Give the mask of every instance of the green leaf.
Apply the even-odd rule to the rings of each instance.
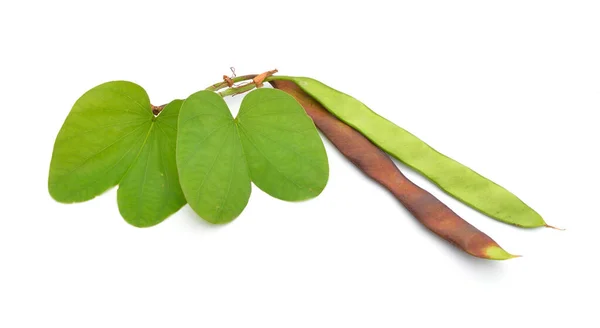
[[[77,100],[57,136],[50,166],[48,186],[49,192],[54,199],[64,203],[83,202],[91,199],[120,183],[118,194],[119,209],[125,220],[134,226],[145,227],[157,224],[186,204],[179,183],[175,162],[175,150],[176,120],[182,101],[177,100],[168,105],[157,118],[152,114],[149,98],[144,89],[134,83],[123,81],[115,81],[102,84],[90,90]]]
[[[250,93],[243,99],[237,119],[245,154],[247,159],[252,180],[260,189],[272,196],[287,201],[296,201],[308,199],[318,196],[324,188],[328,180],[328,162],[325,149],[313,122],[298,102],[290,95],[280,90],[272,89],[259,89]]]
[[[239,138],[238,132],[232,116],[226,104],[222,98],[212,91],[200,91],[187,98],[182,107],[179,119],[179,127],[177,143],[177,165],[183,191],[188,202],[194,211],[204,219],[212,223],[227,223],[237,217],[247,205],[251,192],[250,178]]]
[[[312,121],[293,97],[282,91],[271,89],[258,89],[244,97],[238,117],[234,120],[224,100],[217,94],[211,91],[199,91],[186,99],[181,109],[177,142],[177,165],[183,191],[190,206],[204,219],[213,223],[226,223],[236,218],[246,206],[251,193],[250,179],[261,189],[274,197],[290,201],[303,200],[317,196],[324,188],[328,179],[328,163],[324,147]]]
[[[150,127],[144,145],[139,153],[137,160],[132,164],[128,172],[119,185],[118,194],[118,202],[121,215],[131,224],[137,226],[151,226],[159,223],[167,217],[180,209],[186,202],[180,186],[176,163],[176,155],[177,119],[181,105],[183,104],[183,100],[174,100],[165,107]]]

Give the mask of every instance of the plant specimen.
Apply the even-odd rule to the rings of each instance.
[[[354,98],[311,78],[278,76],[275,70],[255,75],[228,78],[182,100],[175,100],[163,106],[153,106],[143,88],[132,82],[122,81],[107,82],[89,90],[76,101],[57,136],[50,166],[48,185],[50,195],[59,202],[68,203],[87,201],[118,185],[117,200],[120,213],[127,222],[138,227],[149,227],[160,223],[187,203],[202,218],[214,224],[228,223],[240,215],[250,199],[251,183],[273,197],[287,201],[302,201],[318,196],[326,186],[329,174],[327,155],[317,128],[330,140],[339,151],[368,176],[386,188],[427,228],[471,255],[488,259],[503,260],[513,257],[489,237],[461,218],[435,197],[406,178],[388,156],[393,156],[425,176],[448,194],[486,215],[506,223],[527,228],[548,226],[539,214],[509,191],[449,157],[438,152],[414,135],[382,117]],[[222,97],[248,92],[235,119]],[[275,88],[262,88],[265,81]]]

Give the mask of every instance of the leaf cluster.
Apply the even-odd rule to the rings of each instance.
[[[144,89],[135,83],[124,81],[113,81],[92,88],[77,100],[57,136],[50,166],[48,185],[51,196],[59,202],[70,203],[87,201],[118,185],[117,200],[120,213],[127,222],[138,227],[149,227],[159,223],[188,203],[201,218],[213,223],[227,223],[238,217],[249,201],[252,183],[271,196],[285,201],[300,201],[318,196],[327,184],[329,168],[324,146],[312,121],[293,97],[282,91],[273,89],[256,89],[244,97],[237,118],[233,117],[225,101],[214,91],[200,91],[183,100],[173,100],[157,115],[153,114],[149,98]]]

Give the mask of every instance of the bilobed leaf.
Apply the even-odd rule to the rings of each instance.
[[[152,114],[149,98],[144,89],[134,83],[123,81],[115,81],[102,84],[90,90],[77,100],[57,136],[50,166],[48,186],[50,195],[56,200],[65,203],[81,202],[94,198],[122,181],[122,185],[118,193],[119,206],[122,216],[131,224],[137,226],[150,226],[160,222],[183,206],[186,202],[181,191],[175,166],[175,121],[181,101],[172,102],[157,118]]]
[[[251,193],[250,178],[237,129],[232,116],[226,104],[222,98],[212,91],[200,91],[187,98],[182,107],[179,119],[179,127],[177,145],[177,164],[183,191],[188,202],[194,211],[204,219],[212,223],[226,223],[236,218],[246,206]]]
[[[49,191],[52,197],[60,202],[68,203],[85,201],[91,199],[117,184],[121,179],[137,156],[152,123],[152,114],[148,109],[150,105],[146,92],[140,87],[132,83],[119,81],[102,84],[86,92],[74,105],[57,136],[50,167],[49,182]]]
[[[176,164],[176,155],[177,119],[183,100],[175,100],[166,106],[149,128],[146,140],[138,156],[123,179],[119,184],[118,195],[118,202],[120,213],[128,222],[136,226],[151,226],[157,224],[181,208],[186,202],[180,187]]]
[[[274,197],[289,201],[298,201],[315,197],[321,193],[327,183],[329,170],[327,156],[322,142],[313,122],[298,102],[290,95],[282,91],[274,89],[259,89],[250,93],[243,99],[238,116],[236,120],[240,133],[252,180],[259,188]]]
[[[188,202],[194,211],[207,221],[214,223],[226,223],[236,218],[246,206],[251,193],[251,178],[260,189],[275,197],[291,201],[302,200],[317,196],[325,187],[328,177],[328,164],[324,147],[313,123],[294,98],[279,90],[261,89],[252,92],[244,98],[238,117],[234,120],[224,100],[213,91],[200,91],[187,98],[182,106],[179,118],[177,145],[177,165],[183,191]]]

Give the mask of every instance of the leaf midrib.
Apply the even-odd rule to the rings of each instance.
[[[247,139],[254,147],[277,172],[281,174],[285,179],[289,181],[297,187],[301,189],[303,189],[308,190],[312,188],[299,185],[292,179],[278,169],[277,165],[273,165],[275,164],[264,154],[260,148],[256,146],[256,145],[243,126],[243,125],[239,124],[238,126]]]
[[[255,133],[272,142],[276,144],[281,145],[281,142],[275,139],[269,137],[263,133],[258,130],[253,129],[249,129],[253,133]],[[284,149],[296,155],[301,160],[305,158],[305,155],[299,153],[292,147],[282,147],[282,149]],[[314,170],[319,171],[323,173],[323,168],[321,167],[316,166],[312,161],[303,161],[304,163],[308,163],[310,167],[312,167]],[[257,144],[251,143],[256,147],[254,148],[259,148],[255,145]],[[243,128],[245,129],[249,128],[247,126]],[[260,153],[264,156],[262,152]],[[241,123],[238,124],[242,125]]]
[[[196,201],[198,201],[203,187],[215,166],[215,165],[222,154],[223,152],[223,147],[226,143],[228,139],[229,138],[224,138],[224,141],[219,148],[220,150],[215,157],[211,166],[207,172],[204,176],[201,184],[196,192],[196,198],[195,196]]]
[[[141,211],[142,207],[142,203],[140,200],[142,199],[148,171],[148,166],[150,161],[151,149],[148,150],[148,155],[146,159],[146,163],[144,171],[144,177],[141,184],[140,191],[138,194],[138,205],[136,211],[136,218],[139,218]],[[130,170],[134,165],[137,161],[147,143],[148,139],[152,132],[153,128],[155,124],[155,121],[152,121],[145,138],[136,157],[132,162],[127,171],[123,176],[121,180],[128,175]]]
[[[238,140],[233,140],[232,145],[233,150],[232,154],[233,158],[232,163],[232,168],[230,173],[230,177],[227,190],[221,202],[217,211],[216,217],[220,220],[222,216],[224,208],[223,207],[229,197],[231,189],[231,187],[233,183],[233,178],[237,161],[235,149],[236,149],[236,144],[242,143]],[[233,126],[233,132],[234,136],[237,135],[236,129],[236,125],[234,123]],[[242,145],[237,145],[240,146]]]
[[[93,158],[97,156],[106,150],[113,146],[145,125],[146,124],[142,124],[137,127],[119,138],[107,146],[95,153],[90,156],[83,161],[77,166],[66,173],[61,175],[59,179],[56,180],[60,180],[69,176],[79,169],[83,166]],[[55,185],[59,183],[60,182],[52,182],[51,185]],[[140,151],[143,147],[143,144],[140,149]],[[151,124],[153,123],[152,121]],[[129,167],[131,166],[130,164]]]

